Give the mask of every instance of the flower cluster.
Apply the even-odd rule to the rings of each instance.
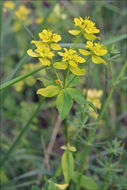
[[[64,53],[60,52],[57,53],[61,56],[62,56],[62,62],[56,62],[54,65],[55,68],[60,69],[67,69],[69,67],[71,72],[76,75],[84,75],[85,73],[85,69],[80,69],[78,66],[79,63],[84,63],[86,60],[77,54],[77,51],[72,49],[66,50],[68,49],[64,48],[65,52]]]
[[[18,9],[15,11],[15,15],[20,19],[23,21],[24,21],[28,18],[27,17],[31,12],[31,10],[25,7],[27,6],[23,5],[20,5]]]
[[[41,34],[40,32],[39,34],[39,38],[40,36],[41,41],[36,41],[32,40],[31,43],[34,43],[37,49],[34,50],[30,49],[27,51],[28,55],[32,56],[33,57],[38,57],[40,62],[44,65],[48,65],[48,67],[51,63],[52,57],[56,55],[54,54],[53,50],[59,50],[62,48],[56,43],[61,40],[61,36],[55,33],[53,33],[49,30],[42,30]]]
[[[86,17],[84,20],[80,17],[81,18],[74,18],[75,27],[77,27],[80,29],[78,30],[69,30],[68,32],[73,35],[81,35],[83,34],[87,41],[86,44],[85,49],[79,49],[79,51],[82,55],[90,57],[92,57],[92,62],[96,64],[98,64],[102,63],[106,65],[106,64],[105,60],[100,57],[103,56],[107,53],[107,49],[104,45],[99,42],[95,42],[97,43],[93,42],[98,39],[99,41],[100,39],[100,37],[97,37],[96,34],[100,32],[98,28],[94,25],[96,24],[90,20]]]
[[[5,7],[12,10],[14,9],[15,5],[12,1],[5,1],[4,4]]]
[[[80,29],[78,30],[69,30],[69,33],[73,35],[76,35],[83,34],[84,36],[87,40],[91,40],[100,39],[100,38],[95,36],[94,34],[99,33],[99,29],[96,28],[95,23],[90,20],[88,19],[90,18],[87,18],[83,20],[83,18],[79,17],[81,18],[74,18],[75,27],[77,27]]]
[[[30,17],[31,12],[32,13],[31,9],[27,7],[25,3],[20,4],[18,7],[16,7],[14,1],[5,1],[4,4],[4,12],[6,12],[9,10],[7,9],[14,10],[15,20],[14,19],[13,29],[16,33],[18,31],[22,28],[22,24],[18,21],[20,20],[23,21],[26,26],[28,26],[34,23],[39,24],[43,22],[43,18],[42,14],[40,17],[35,18],[35,20],[32,20],[34,19]],[[19,20],[16,19],[18,18]]]
[[[90,41],[87,41],[86,49],[87,49],[89,50],[79,49],[79,52],[83,55],[87,56],[91,55],[92,56],[92,60],[95,64],[99,64],[102,63],[106,64],[105,60],[100,57],[100,56],[104,56],[107,52],[107,51],[106,47],[102,44],[98,43],[94,43]]]

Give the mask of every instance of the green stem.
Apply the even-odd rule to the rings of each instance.
[[[56,76],[57,80],[61,81],[60,80],[60,78],[53,65],[53,61],[51,59],[51,66]]]
[[[70,85],[77,76],[78,75],[74,75],[74,76],[71,81],[67,84],[66,88],[70,86]]]
[[[74,75],[74,76],[70,82],[68,83],[66,87],[69,87],[70,85],[77,76],[78,75]],[[91,56],[89,56],[86,61],[85,63],[89,60]]]
[[[63,86],[65,89],[67,78],[68,80],[69,72],[69,65],[68,67],[65,73],[64,72],[64,77]]]
[[[125,70],[127,66],[127,63],[125,63],[120,72],[117,78],[116,79],[115,83],[110,92],[108,97],[105,102],[103,108],[102,108],[97,120],[97,124],[96,124],[94,129],[92,133],[88,139],[89,139],[88,142],[87,146],[86,146],[84,158],[82,169],[80,174],[78,183],[77,188],[77,190],[80,190],[81,186],[81,181],[83,173],[85,169],[86,161],[88,155],[90,151],[90,146],[92,143],[94,139],[96,132],[98,128],[98,124],[99,122],[102,118],[106,110],[110,100],[114,91],[116,86],[117,86],[117,83],[123,74],[123,73]]]
[[[65,127],[65,134],[66,146],[69,141],[68,126],[67,125],[67,119],[65,117],[64,121]]]
[[[80,39],[80,38],[82,34],[82,31],[78,37],[77,37],[73,47],[73,49],[75,49],[79,39]],[[64,84],[63,86],[65,87],[65,81],[67,80],[69,73],[69,66],[68,68],[66,78],[66,80],[64,75]],[[74,79],[75,79],[76,75],[75,75],[66,87],[67,87],[71,84]]]
[[[80,39],[80,38],[82,34],[82,31],[78,37],[77,37],[73,47],[73,49],[75,49],[79,39]]]
[[[7,152],[4,156],[1,162],[0,168],[2,165],[3,167],[3,165],[10,155],[17,145],[21,139],[28,129],[30,124],[33,120],[37,114],[41,107],[45,99],[44,97],[43,97],[37,107],[34,111],[29,119],[22,129],[20,133],[15,140]]]
[[[89,145],[88,145],[84,148],[87,148],[85,150],[83,163],[82,166],[81,170],[78,181],[77,190],[80,190],[81,186],[81,182],[84,171],[86,163],[87,156],[89,152]]]
[[[0,5],[0,42],[1,40],[1,35],[2,27],[2,23],[3,11],[3,0],[1,0]]]
[[[11,86],[16,83],[34,74],[37,72],[38,72],[43,69],[47,68],[47,66],[43,66],[43,67],[38,68],[33,71],[30,72],[15,78],[9,81],[4,83],[0,86],[0,90],[2,90],[10,86]]]

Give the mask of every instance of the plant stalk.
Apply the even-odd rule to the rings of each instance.
[[[67,123],[67,119],[66,117],[64,121],[65,127],[65,134],[66,146],[68,144],[69,140],[68,127]]]

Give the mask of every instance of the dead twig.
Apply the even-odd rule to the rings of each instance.
[[[52,152],[56,139],[57,133],[58,135],[59,128],[61,124],[61,120],[59,115],[58,115],[55,125],[53,129],[53,130],[50,141],[48,145],[47,150],[46,147],[45,143],[44,140],[43,136],[42,138],[42,147],[44,151],[44,159],[42,163],[42,166],[46,166],[49,171],[50,169],[50,165],[49,163],[50,155]],[[42,178],[42,174],[41,174],[39,175],[38,176],[38,180],[39,178],[38,184],[40,184],[40,179]]]

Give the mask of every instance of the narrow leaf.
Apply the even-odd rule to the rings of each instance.
[[[58,96],[56,101],[56,105],[58,109],[61,119],[62,120],[66,117],[69,112],[70,111],[73,104],[73,100],[71,95],[70,95],[66,89],[62,89],[64,90],[61,90]]]
[[[70,180],[71,179],[74,168],[74,161],[72,153],[70,151],[66,150],[62,156],[62,164],[61,162],[62,166],[63,173],[65,180],[65,181],[68,185]]]
[[[88,104],[97,114],[97,109],[94,105],[94,104],[88,101],[83,102],[86,104]]]

